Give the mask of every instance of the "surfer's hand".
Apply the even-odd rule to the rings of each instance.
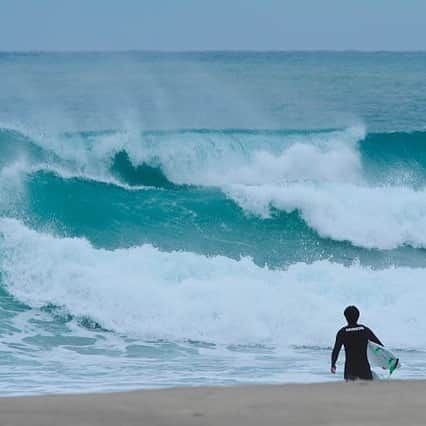
[[[330,368],[330,372],[333,374],[336,374],[336,367],[331,366],[333,367]]]

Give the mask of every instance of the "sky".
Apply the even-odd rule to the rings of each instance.
[[[27,51],[160,50],[171,51],[194,50],[338,50],[426,50],[426,0],[208,0],[0,0],[0,51]]]

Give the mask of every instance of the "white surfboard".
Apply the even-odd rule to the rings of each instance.
[[[379,367],[388,371],[390,376],[400,366],[399,358],[398,358],[391,352],[385,348],[373,342],[369,341],[368,346],[368,358],[371,365],[374,366]]]

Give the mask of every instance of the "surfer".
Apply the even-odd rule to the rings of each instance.
[[[357,307],[353,306],[349,306],[344,310],[344,315],[347,321],[348,325],[339,330],[336,337],[336,341],[332,352],[331,361],[331,373],[336,374],[336,363],[340,350],[343,344],[345,351],[345,364],[344,377],[346,381],[361,379],[366,380],[372,380],[373,378],[369,362],[367,356],[367,350],[368,340],[383,346],[381,342],[369,328],[358,323],[360,313]]]

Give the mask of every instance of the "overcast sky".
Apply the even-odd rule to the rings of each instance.
[[[32,50],[186,50],[298,50],[312,49],[407,50],[426,50],[426,0],[163,0],[0,0],[0,51]]]

